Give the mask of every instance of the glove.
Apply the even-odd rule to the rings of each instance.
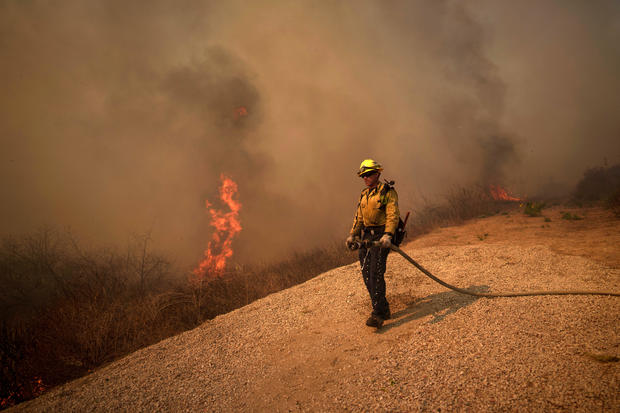
[[[349,235],[346,240],[346,244],[347,248],[351,248],[351,247],[353,244],[353,236],[351,235]]]
[[[382,248],[390,248],[392,236],[388,234],[384,234],[379,241]]]

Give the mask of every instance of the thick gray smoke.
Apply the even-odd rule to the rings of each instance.
[[[205,200],[215,201],[221,173],[238,182],[243,230],[234,247],[240,260],[269,259],[284,251],[308,247],[345,236],[362,184],[354,173],[361,160],[370,156],[385,164],[384,176],[396,180],[404,211],[419,195],[434,196],[457,184],[500,183],[518,193],[533,195],[542,188],[574,184],[586,167],[620,161],[620,79],[620,7],[616,1],[534,1],[524,2],[392,1],[388,2],[189,1],[109,2],[0,2],[0,140],[0,177],[4,194],[0,209],[2,234],[27,232],[41,225],[68,226],[79,236],[98,242],[123,243],[134,233],[149,231],[159,247],[172,252],[183,264],[198,262],[211,234]]]

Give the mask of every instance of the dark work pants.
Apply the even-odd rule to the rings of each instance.
[[[359,249],[359,258],[364,282],[369,293],[373,310],[373,314],[381,317],[385,319],[389,318],[390,311],[388,303],[386,299],[386,286],[384,276],[386,269],[387,257],[390,251],[389,248],[372,247],[368,248],[363,247]],[[378,241],[384,233],[384,225],[377,227],[366,227],[363,231],[363,239],[366,240]]]

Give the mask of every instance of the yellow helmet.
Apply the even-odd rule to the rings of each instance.
[[[358,176],[362,176],[364,174],[368,172],[375,171],[381,172],[383,169],[381,165],[379,163],[372,159],[366,159],[361,163],[358,173],[357,171]]]

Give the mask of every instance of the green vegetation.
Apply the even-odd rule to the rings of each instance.
[[[542,209],[546,206],[544,202],[536,202],[532,201],[534,202],[526,202],[524,205],[524,211],[523,209],[524,214],[533,217],[537,217],[541,215],[541,213]]]
[[[579,216],[576,214],[572,214],[569,212],[564,212],[561,218],[565,220],[580,220],[584,219],[583,217]]]

